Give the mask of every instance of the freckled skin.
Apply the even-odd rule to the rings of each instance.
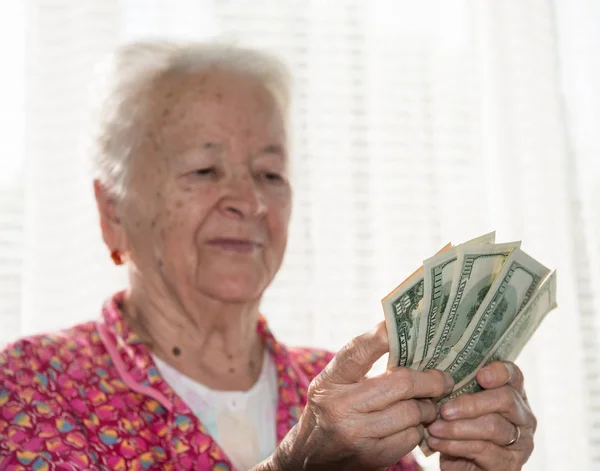
[[[257,81],[216,69],[202,74],[166,77],[153,87],[150,109],[143,123],[146,138],[134,157],[129,191],[133,195],[123,210],[127,216],[123,225],[130,260],[145,277],[160,279],[182,299],[195,299],[194,291],[227,302],[242,302],[258,299],[275,275],[282,261],[287,241],[287,232],[291,209],[291,190],[288,179],[285,130],[283,118],[269,93]],[[238,238],[257,241],[262,247],[249,254],[229,252],[209,244],[215,238]],[[280,148],[280,152],[264,151],[268,146]],[[204,169],[213,169],[214,173],[202,174]],[[271,175],[277,175],[280,179],[271,179]],[[126,221],[137,221],[133,226]]]

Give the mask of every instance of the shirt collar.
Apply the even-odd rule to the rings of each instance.
[[[121,375],[128,375],[131,380],[143,387],[153,389],[166,398],[180,414],[188,408],[161,376],[154,362],[147,346],[143,343],[138,335],[129,325],[123,317],[121,309],[124,299],[125,292],[121,291],[104,303],[101,321],[109,341],[114,347],[114,351],[124,366]],[[263,316],[259,316],[257,324],[257,331],[274,362],[276,366],[278,378],[278,396],[277,427],[278,441],[282,440],[287,433],[298,421],[305,403],[308,383],[301,370],[295,363],[286,346],[276,340]],[[168,404],[162,404],[168,408]]]

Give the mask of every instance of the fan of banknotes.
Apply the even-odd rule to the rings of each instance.
[[[423,263],[421,267],[382,300],[390,344],[389,366],[403,366],[419,370],[438,369],[447,371],[455,379],[455,389],[440,403],[462,394],[480,391],[475,376],[480,368],[495,360],[514,361],[547,314],[556,307],[556,271],[551,271],[520,249],[520,242],[495,244],[495,233],[490,233],[457,246],[449,244]]]

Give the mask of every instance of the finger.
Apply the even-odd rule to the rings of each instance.
[[[535,428],[535,418],[525,400],[515,389],[510,386],[503,386],[496,389],[486,390],[473,394],[465,394],[449,401],[442,405],[440,412],[441,416],[445,420],[472,419],[494,413],[498,413],[514,424]]]
[[[507,449],[490,442],[482,440],[471,440],[467,441],[438,439],[438,438],[431,436],[427,440],[428,446],[433,450],[448,456],[464,458],[471,460],[482,469],[487,471],[498,470],[512,470],[521,469],[522,464],[518,455],[510,452]]]
[[[504,385],[508,385],[514,388],[525,398],[524,378],[522,373],[518,366],[511,362],[501,362],[499,361],[491,363],[480,370],[477,374],[477,382],[485,389],[491,389],[500,387]]]
[[[361,380],[371,368],[374,363],[385,353],[389,350],[387,333],[385,322],[381,322],[372,330],[353,339],[344,346],[335,356],[332,361],[328,364],[323,373],[327,377],[333,382],[337,384],[350,384]]]
[[[417,426],[402,431],[388,437],[377,440],[374,446],[375,454],[381,458],[379,461],[387,466],[392,466],[400,461],[400,459],[412,451],[421,441],[424,434],[424,430],[423,426]]]
[[[356,396],[354,401],[356,410],[363,412],[370,412],[385,409],[396,402],[414,398],[435,398],[444,396],[450,393],[455,383],[450,374],[437,370],[428,370],[424,372],[402,367],[395,367],[379,375],[365,380],[357,384],[354,390]]]
[[[437,415],[436,407],[431,400],[413,400],[397,402],[386,409],[369,413],[364,415],[364,422],[360,424],[361,429],[366,437],[373,438],[383,438],[394,435],[404,430],[423,424],[428,424],[432,422],[436,419]]]
[[[505,446],[513,440],[517,434],[517,429],[515,425],[499,414],[495,413],[472,419],[467,419],[451,421],[446,421],[442,419],[438,419],[427,428],[430,434],[438,438],[449,440],[483,440],[492,442],[500,446]]]

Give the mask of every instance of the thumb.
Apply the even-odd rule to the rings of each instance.
[[[389,351],[388,336],[385,322],[381,322],[372,330],[353,339],[344,346],[335,356],[327,366],[324,371],[325,376],[331,381],[336,384],[349,384],[357,382],[361,380],[371,368],[374,363],[384,354]]]

